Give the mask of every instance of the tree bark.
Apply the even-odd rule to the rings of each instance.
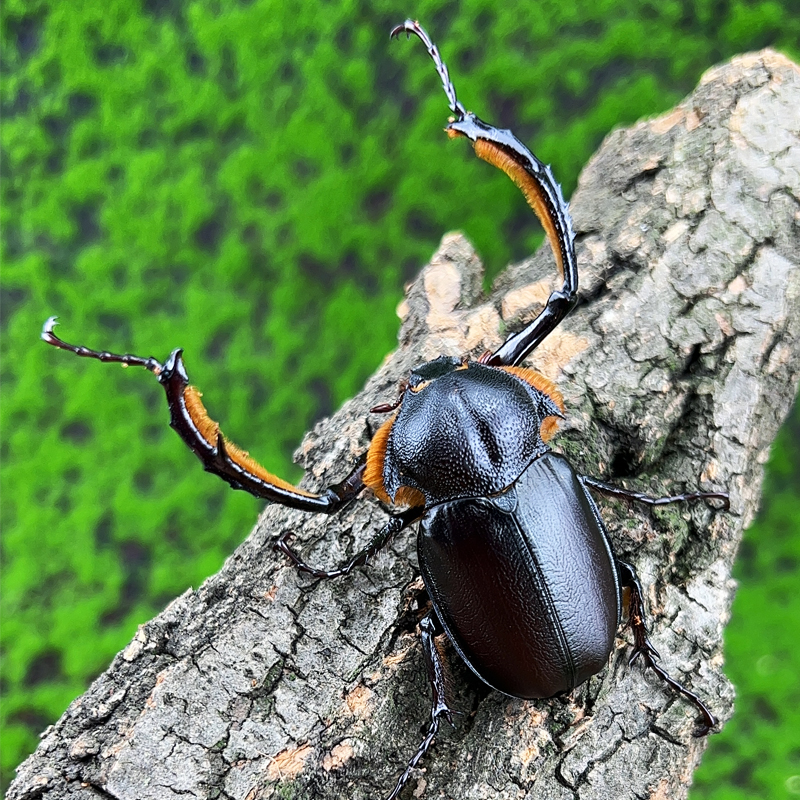
[[[732,512],[719,514],[703,503],[655,510],[599,499],[616,554],[636,565],[645,586],[654,642],[668,671],[699,694],[724,722],[732,715],[734,690],[723,674],[722,633],[735,589],[730,570],[743,530],[755,516],[768,449],[796,394],[800,365],[800,69],[780,54],[763,50],[709,71],[691,96],[666,115],[611,134],[585,170],[572,203],[581,279],[580,305],[532,356],[529,363],[559,384],[569,416],[554,444],[580,472],[655,494],[728,488]],[[37,751],[21,765],[7,798],[166,800],[173,798],[379,798],[387,794],[418,745],[428,723],[429,693],[415,626],[423,596],[416,563],[414,533],[405,532],[369,564],[343,579],[320,581],[299,573],[271,549],[276,537],[289,529],[298,548],[315,564],[343,562],[381,526],[386,514],[373,497],[364,497],[333,519],[271,506],[218,574],[180,596],[140,630],[109,667],[43,736]],[[516,700],[486,689],[447,648],[459,717],[454,730],[444,727],[403,796],[496,799],[684,798],[707,740],[691,737],[696,711],[638,665],[627,667],[631,635],[622,627],[608,667],[563,699]],[[413,366],[441,354],[478,356],[535,316],[556,277],[550,247],[502,274],[489,298],[481,298],[482,264],[463,235],[448,234],[401,304],[400,344],[359,395],[308,435],[298,453],[310,489],[340,479],[369,442],[370,430],[386,418],[369,414],[370,407],[396,398],[398,384]]]

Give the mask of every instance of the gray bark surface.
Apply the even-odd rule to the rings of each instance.
[[[612,133],[585,170],[572,202],[581,280],[580,305],[529,361],[558,384],[568,406],[568,419],[553,443],[581,472],[654,494],[728,488],[733,512],[718,514],[702,503],[655,510],[598,498],[617,554],[636,565],[645,586],[653,639],[669,672],[699,694],[724,721],[732,714],[734,691],[723,673],[722,636],[734,590],[731,567],[741,535],[756,513],[768,449],[797,392],[800,357],[800,69],[782,56],[767,50],[712,69],[686,101],[664,116]],[[271,546],[286,529],[311,562],[329,567],[346,559],[382,525],[386,512],[368,496],[333,519],[271,506],[218,574],[180,596],[140,630],[102,676],[46,731],[36,752],[21,765],[7,798],[166,800],[181,798],[382,798],[416,749],[428,722],[429,694],[415,622],[420,593],[413,531],[403,533],[369,564],[343,579],[322,582],[297,573]],[[706,741],[691,737],[696,711],[637,665],[627,668],[631,634],[623,626],[607,668],[565,698],[525,702],[487,690],[448,647],[456,706],[464,712],[453,731],[445,725],[404,797],[569,800],[684,797]],[[357,397],[308,435],[298,453],[310,489],[340,479],[369,442],[369,407],[395,399],[398,384],[412,367],[439,354],[478,356],[535,316],[555,279],[550,247],[501,275],[490,297],[481,297],[481,263],[466,239],[448,234],[401,304],[400,344]]]

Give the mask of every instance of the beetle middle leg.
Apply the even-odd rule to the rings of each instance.
[[[442,718],[453,724],[452,716],[455,712],[450,706],[448,696],[449,675],[444,658],[436,642],[436,637],[445,633],[436,613],[432,611],[420,620],[421,640],[425,663],[432,694],[431,720],[425,736],[391,793],[386,800],[395,800],[411,777],[411,773],[430,747],[438,731]]]
[[[627,499],[654,507],[680,502],[700,500],[719,500],[722,504],[718,510],[728,511],[730,507],[729,495],[724,492],[699,492],[687,493],[671,496],[655,497],[642,493],[621,488],[608,484],[588,476],[580,476],[581,482],[587,487],[607,496],[619,499]]]
[[[424,511],[424,507],[416,506],[398,514],[391,516],[386,525],[370,541],[364,548],[356,553],[344,564],[336,568],[328,570],[315,567],[304,561],[291,547],[288,542],[292,532],[285,532],[278,540],[275,545],[276,549],[288,556],[293,563],[299,570],[319,578],[333,578],[349,574],[355,567],[365,564],[369,558],[377,553],[385,546],[399,533],[419,518]]]
[[[630,589],[629,608],[629,622],[634,635],[634,649],[628,663],[633,664],[640,656],[645,666],[651,668],[660,679],[695,705],[702,715],[702,722],[694,733],[695,736],[703,736],[709,733],[711,729],[717,725],[717,719],[698,696],[669,675],[656,660],[659,655],[649,639],[646,622],[642,587],[635,569],[628,563],[617,559],[617,564],[621,586]]]

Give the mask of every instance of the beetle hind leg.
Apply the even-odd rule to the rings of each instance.
[[[420,621],[421,638],[424,657],[432,694],[431,719],[425,736],[391,793],[385,800],[395,800],[411,777],[412,772],[431,746],[438,731],[442,718],[453,724],[453,715],[457,712],[450,707],[448,696],[449,692],[449,675],[443,655],[436,642],[435,637],[445,632],[433,610]]]
[[[656,660],[658,653],[650,641],[646,624],[642,587],[635,570],[630,564],[618,560],[617,564],[619,572],[621,585],[630,589],[629,612],[629,622],[634,635],[634,649],[629,661],[630,665],[640,658],[646,668],[651,668],[655,674],[671,688],[695,705],[703,718],[694,733],[697,737],[707,735],[717,724],[718,720],[698,696],[669,675]]]

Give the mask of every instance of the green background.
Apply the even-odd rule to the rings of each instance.
[[[35,747],[38,731],[53,722],[143,623],[175,596],[215,571],[254,522],[261,504],[207,475],[167,426],[162,391],[147,373],[81,361],[37,342],[43,319],[59,313],[61,336],[82,344],[164,358],[174,346],[184,346],[189,374],[228,433],[276,473],[298,478],[290,456],[306,428],[355,392],[394,345],[401,290],[451,228],[466,231],[494,276],[508,261],[529,254],[542,237],[508,179],[441,134],[448,111],[437,78],[419,43],[388,42],[387,30],[410,14],[422,20],[442,48],[465,105],[529,142],[572,194],[580,168],[612,128],[666,110],[691,90],[705,69],[737,53],[772,45],[800,59],[800,5],[796,2],[594,0],[521,2],[319,3],[151,0],[96,3],[6,0],[3,19],[2,350],[2,782],[6,786],[17,763]],[[800,698],[798,687],[800,416],[796,410],[773,454],[765,512],[749,533],[736,571],[741,584],[726,642],[729,673],[740,691],[737,716],[709,747],[692,798],[786,798],[800,793]]]

